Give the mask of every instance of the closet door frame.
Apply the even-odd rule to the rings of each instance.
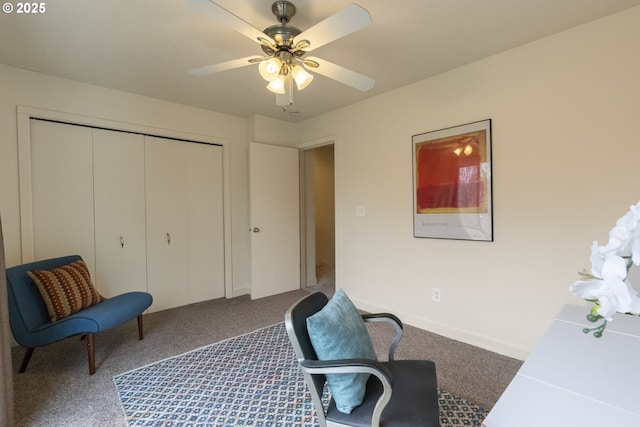
[[[32,191],[31,144],[30,119],[40,119],[57,121],[74,125],[81,125],[112,130],[130,132],[222,146],[223,178],[224,248],[225,298],[234,297],[233,278],[231,234],[230,148],[228,140],[220,138],[187,133],[103,119],[24,106],[17,106],[17,125],[18,147],[19,177],[19,194],[21,229],[21,249],[22,263],[34,261],[34,244]]]

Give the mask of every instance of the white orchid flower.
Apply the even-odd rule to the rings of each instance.
[[[603,254],[602,248],[599,246],[597,241],[594,241],[592,245],[591,250],[590,261],[592,266],[591,269],[591,273],[594,277],[598,278],[602,278],[602,270],[605,258]]]
[[[625,284],[627,285],[628,291],[631,298],[629,312],[633,314],[640,315],[640,298],[638,294],[635,289],[631,286],[631,283],[627,280],[625,280]]]
[[[625,260],[619,256],[606,256],[602,269],[602,276],[603,280],[611,290],[616,300],[617,311],[623,313],[631,311],[631,304],[632,300],[629,286],[626,281],[627,277],[627,265]]]
[[[611,291],[602,280],[579,280],[570,286],[570,292],[587,300],[592,301],[597,301],[596,310],[598,314],[608,320],[612,319],[612,315],[616,312],[614,304],[612,304],[613,296]]]
[[[635,235],[632,241],[631,247],[632,261],[636,266],[640,266],[640,228],[639,226],[636,230]]]
[[[606,319],[604,323],[594,328],[586,328],[582,331],[586,333],[593,332],[594,336],[601,337],[608,321],[613,321],[612,317],[616,312],[640,315],[640,297],[629,281],[628,272],[632,264],[640,266],[640,201],[635,205],[631,206],[628,212],[616,221],[615,226],[610,230],[608,243],[604,246],[599,246],[597,241],[593,242],[591,249],[591,272],[580,273],[583,279],[576,282],[570,286],[570,292],[596,304],[587,319],[594,323],[598,318],[596,314]]]
[[[640,201],[636,205],[631,207],[630,210],[633,214],[635,225],[631,238],[631,242],[630,245],[633,264],[640,265]]]
[[[606,246],[601,247],[600,251],[602,255],[615,254],[624,257],[630,257],[632,261],[635,265],[640,265],[640,202],[634,206],[631,206],[628,212],[616,222],[616,226],[612,228],[609,234],[609,241]]]
[[[612,315],[617,312],[625,313],[636,307],[640,308],[640,300],[626,281],[627,273],[626,262],[622,257],[615,255],[609,255],[603,256],[599,254],[597,243],[595,241],[592,250],[592,273],[594,277],[592,280],[583,280],[575,282],[569,289],[572,293],[588,300],[598,300],[597,313],[608,321],[612,321]]]
[[[601,247],[600,251],[602,255],[609,254],[618,254],[624,257],[629,252],[628,245],[632,231],[624,225],[617,225],[611,229],[609,233],[609,241],[606,246]]]

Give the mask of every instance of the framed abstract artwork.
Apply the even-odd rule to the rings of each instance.
[[[413,157],[413,219],[415,237],[487,241],[493,241],[492,188],[491,137],[491,119],[419,134],[412,137]]]

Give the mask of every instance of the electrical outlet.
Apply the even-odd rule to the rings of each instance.
[[[433,301],[438,302],[442,301],[441,300],[441,290],[438,288],[433,288],[432,291],[432,295]]]

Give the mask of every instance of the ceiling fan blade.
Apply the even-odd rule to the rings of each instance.
[[[372,22],[371,16],[367,10],[356,4],[352,4],[323,20],[295,37],[296,41],[308,40],[311,43],[309,47],[304,49],[307,52],[311,51],[340,38],[369,26]]]
[[[239,68],[250,65],[261,61],[262,57],[250,56],[248,57],[240,58],[216,64],[210,65],[205,66],[188,70],[188,73],[193,76],[204,76],[216,73],[233,69]]]
[[[214,17],[228,26],[233,29],[244,35],[255,42],[259,42],[259,37],[275,43],[272,38],[234,14],[223,8],[213,1],[211,0],[186,0],[190,5],[195,8]]]
[[[322,75],[359,90],[365,92],[373,88],[375,84],[375,80],[369,77],[324,60],[314,57],[305,58],[319,64],[317,68],[310,68],[305,65],[305,68],[309,68],[313,72]]]

